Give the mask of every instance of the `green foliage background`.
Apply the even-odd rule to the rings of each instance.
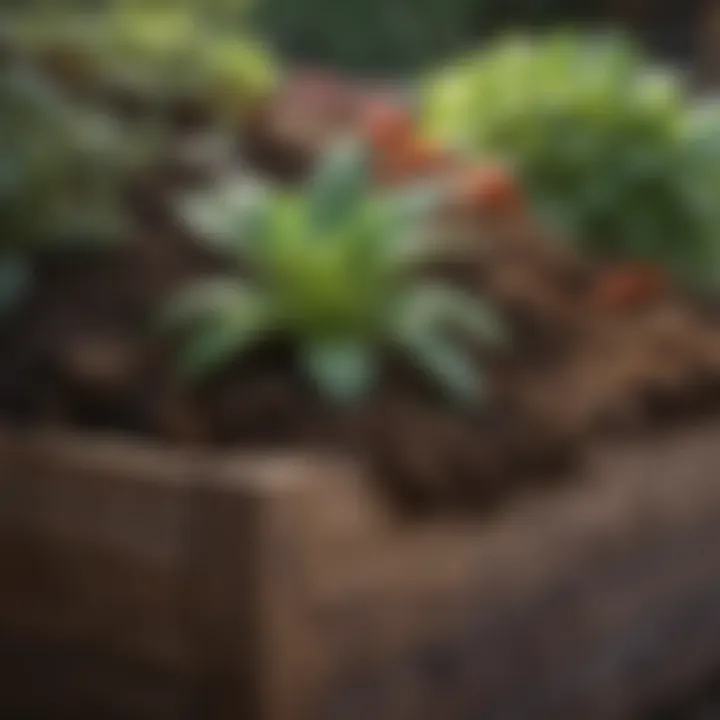
[[[386,74],[406,73],[458,53],[478,39],[505,29],[589,20],[599,13],[600,0],[416,0],[2,0],[2,11],[67,13],[71,11],[113,7],[146,9],[154,5],[186,6],[198,11],[207,20],[215,20],[226,28],[231,23],[253,28],[272,45],[293,60],[322,64],[357,73]]]
[[[597,14],[600,3],[596,0],[579,3],[575,0],[258,0],[250,15],[258,28],[285,53],[294,59],[319,62],[355,72],[388,73],[405,72],[425,66],[458,52],[478,39],[508,28],[543,26],[549,24],[588,20]]]

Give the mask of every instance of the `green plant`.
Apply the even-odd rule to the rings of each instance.
[[[260,45],[234,28],[221,25],[214,13],[204,13],[185,5],[142,4],[126,1],[114,6],[91,12],[65,14],[60,17],[52,14],[25,19],[15,25],[14,34],[25,48],[37,53],[50,54],[72,64],[84,75],[91,75],[96,84],[120,85],[151,101],[162,110],[164,102],[180,99],[204,102],[218,112],[234,117],[251,107],[275,86],[277,72],[274,61]]]
[[[234,30],[221,29],[204,23],[201,14],[177,9],[152,12],[142,11],[124,12],[111,19],[107,36],[109,40],[108,57],[110,69],[118,73],[133,73],[135,82],[145,82],[153,92],[161,93],[165,90],[183,95],[198,97],[230,111],[242,110],[264,96],[275,85],[276,71],[272,59],[256,42]]]
[[[639,51],[624,38],[592,38],[574,34],[555,34],[535,39],[516,37],[502,39],[474,57],[464,58],[451,67],[429,78],[423,89],[423,121],[430,136],[477,154],[502,155],[516,163],[539,212],[587,251],[602,258],[624,258],[660,264],[691,285],[702,286],[718,280],[720,235],[720,123],[706,123],[701,133],[683,82],[671,73],[652,68]]]
[[[121,161],[112,129],[99,118],[77,113],[51,88],[25,67],[6,65],[0,67],[0,228],[0,316],[6,316],[19,305],[31,288],[33,259],[39,254],[95,243],[113,237],[120,228],[117,181]]]
[[[304,193],[292,194],[259,188],[250,193],[244,188],[190,204],[190,223],[235,257],[248,276],[210,280],[188,290],[171,303],[166,320],[189,331],[181,356],[182,367],[192,377],[203,377],[225,368],[249,349],[276,335],[294,342],[298,360],[323,394],[337,401],[353,402],[364,397],[376,379],[383,352],[397,346],[451,395],[461,401],[476,397],[481,388],[481,373],[463,340],[495,341],[499,336],[498,324],[491,310],[482,302],[451,287],[422,279],[417,264],[434,253],[429,220],[444,192],[436,187],[418,186],[387,196],[374,192],[367,151],[352,142],[332,150]]]

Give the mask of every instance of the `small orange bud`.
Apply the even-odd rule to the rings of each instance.
[[[384,151],[391,152],[401,146],[405,145],[414,134],[415,124],[411,114],[406,109],[388,102],[374,101],[361,111],[361,122],[363,134],[375,148]]]
[[[459,200],[463,207],[474,210],[493,212],[506,212],[518,210],[523,204],[523,196],[513,173],[507,168],[501,165],[487,165],[473,168],[461,175],[459,182]]]

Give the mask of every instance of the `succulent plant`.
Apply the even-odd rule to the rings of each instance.
[[[386,350],[398,348],[452,397],[463,402],[477,399],[482,390],[482,373],[467,342],[496,342],[502,334],[494,313],[486,303],[453,287],[423,278],[417,266],[436,251],[430,230],[432,214],[444,197],[443,189],[433,185],[417,185],[386,195],[375,190],[367,149],[351,140],[332,149],[303,193],[291,193],[259,187],[234,189],[189,203],[190,224],[238,261],[238,276],[209,280],[187,290],[170,304],[165,320],[187,331],[180,359],[182,367],[192,377],[201,378],[224,369],[252,348],[274,336],[291,340],[303,368],[325,396],[341,403],[361,400],[373,388]]]
[[[60,251],[80,245],[92,245],[116,236],[121,229],[118,182],[123,161],[111,127],[101,118],[76,112],[49,86],[25,66],[7,65],[0,66],[0,224],[3,230],[0,245],[0,315],[5,315],[15,308],[30,289],[33,259],[40,253]]]
[[[548,221],[587,252],[602,259],[640,261],[662,266],[689,285],[704,287],[720,280],[720,115],[715,111],[708,114],[715,120],[700,122],[682,80],[667,71],[653,68],[632,43],[621,37],[590,37],[574,34],[554,34],[533,39],[522,37],[505,38],[429,78],[424,88],[423,106],[424,126],[430,137],[479,156],[500,156],[514,163],[530,194],[535,207]]]

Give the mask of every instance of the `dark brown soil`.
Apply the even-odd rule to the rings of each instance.
[[[595,271],[574,257],[572,253],[524,224],[478,229],[474,255],[436,271],[491,297],[505,314],[516,338],[502,356],[485,358],[495,393],[489,405],[467,413],[446,406],[416,370],[399,358],[388,361],[385,385],[363,407],[342,414],[324,405],[294,368],[291,349],[280,346],[263,348],[208,386],[193,389],[180,383],[174,371],[172,348],[150,322],[162,302],[188,280],[222,270],[222,265],[174,227],[162,203],[166,179],[150,178],[135,192],[133,209],[143,229],[133,239],[109,253],[57,257],[39,265],[35,298],[5,336],[0,351],[0,407],[5,416],[17,422],[118,430],[178,443],[284,446],[295,444],[344,447],[377,467],[392,493],[415,507],[472,506],[493,504],[520,486],[554,479],[580,459],[584,441],[601,432],[637,432],[655,424],[720,407],[720,331],[682,298],[672,298],[617,315],[594,307],[590,291]]]
[[[554,481],[580,460],[587,441],[600,433],[630,433],[704,412],[720,410],[720,329],[712,316],[699,312],[686,297],[668,297],[624,313],[597,307],[592,290],[599,268],[588,266],[555,239],[547,238],[522,218],[501,222],[473,220],[470,246],[459,260],[433,270],[493,299],[505,316],[515,338],[500,355],[484,357],[494,394],[488,404],[469,413],[448,407],[413,367],[401,358],[389,358],[383,387],[361,407],[343,414],[324,405],[294,368],[291,349],[278,345],[263,348],[206,387],[189,388],[176,377],[171,343],[151,323],[161,304],[189,280],[223,270],[221,262],[204,251],[174,225],[167,202],[178,184],[189,180],[171,167],[136,181],[128,200],[139,229],[129,241],[110,252],[57,257],[38,264],[36,296],[0,341],[0,413],[11,422],[120,431],[181,444],[252,446],[330,446],[346,449],[374,466],[391,494],[414,508],[488,507],[521,487]],[[272,142],[272,123],[258,120],[249,136],[252,158],[290,177],[307,160]]]

